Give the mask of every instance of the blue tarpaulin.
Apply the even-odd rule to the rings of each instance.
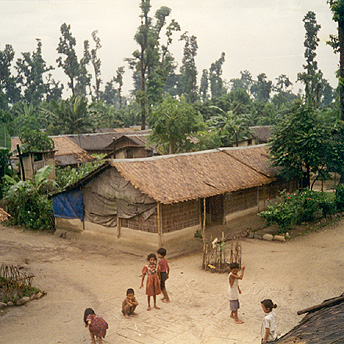
[[[71,219],[79,218],[82,222],[84,219],[84,208],[82,192],[79,190],[73,190],[65,192],[53,196],[53,212],[55,217]]]

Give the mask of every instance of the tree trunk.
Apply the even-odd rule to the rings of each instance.
[[[340,69],[339,86],[340,104],[341,120],[344,120],[344,21],[339,21],[338,24],[338,34],[339,42],[340,60],[339,62],[340,66],[339,67]]]

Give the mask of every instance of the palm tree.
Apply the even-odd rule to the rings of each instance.
[[[217,130],[220,136],[223,146],[231,146],[233,145],[238,146],[238,142],[245,139],[249,139],[249,118],[245,115],[236,115],[232,110],[226,112],[220,108],[216,106],[211,106],[209,107],[214,108],[220,111],[219,115],[212,116],[209,121],[212,126]]]
[[[83,132],[88,132],[92,131],[94,127],[92,121],[92,119],[88,110],[87,99],[83,96],[78,96],[69,100],[62,100],[59,102],[52,100],[49,105],[49,109],[44,110],[46,114],[50,119],[51,123],[48,129],[49,133],[54,134],[79,134]]]

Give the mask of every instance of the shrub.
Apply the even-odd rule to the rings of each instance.
[[[13,179],[7,176],[7,181],[12,184],[5,193],[5,199],[7,202],[7,210],[10,214],[9,223],[15,225],[20,225],[32,229],[54,229],[54,220],[52,203],[52,199],[49,198],[49,192],[54,186],[54,181],[47,179],[53,168],[52,166],[45,166],[34,175],[33,180],[19,181],[18,183]]]
[[[340,212],[344,210],[344,184],[339,184],[336,189],[335,198],[335,203],[337,208]]]
[[[334,202],[323,193],[308,190],[300,192],[296,191],[294,194],[290,194],[282,190],[279,201],[268,205],[267,210],[257,214],[262,217],[267,221],[267,225],[276,224],[279,226],[279,231],[283,233],[287,230],[290,229],[295,225],[304,222],[310,222],[314,220],[318,211],[322,209],[323,216],[335,213],[336,209]],[[343,193],[343,202],[344,200],[344,191]]]

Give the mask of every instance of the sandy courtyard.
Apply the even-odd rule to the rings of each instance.
[[[227,293],[227,275],[201,271],[201,252],[169,260],[172,274],[166,285],[172,301],[169,305],[158,302],[161,310],[146,311],[147,304],[144,289],[139,290],[141,269],[145,262],[146,252],[130,254],[104,244],[89,244],[79,241],[70,241],[47,234],[0,227],[0,262],[23,266],[24,270],[35,275],[33,285],[48,293],[41,299],[30,302],[20,307],[12,307],[0,311],[0,342],[5,344],[65,344],[91,343],[88,331],[84,326],[82,320],[84,308],[91,307],[109,323],[109,330],[104,343],[179,343],[230,343],[246,344],[259,343],[260,324],[263,315],[259,301],[270,297],[277,305],[278,327],[280,335],[285,333],[303,318],[296,315],[296,311],[319,303],[326,299],[343,294],[344,278],[344,220],[323,230],[283,243],[246,239],[242,240],[243,262],[247,268],[240,285],[242,290],[240,315],[246,324],[236,326],[229,317],[229,309]],[[139,315],[128,320],[124,319],[120,312],[121,303],[128,287],[134,288],[139,302],[138,311]]]

